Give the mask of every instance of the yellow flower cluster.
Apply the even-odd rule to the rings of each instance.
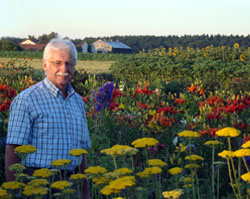
[[[71,162],[71,160],[63,159],[59,159],[57,160],[51,161],[51,165],[54,166],[60,167],[66,165],[66,164],[70,164]]]
[[[235,157],[241,157],[250,156],[250,149],[240,149],[234,152]]]
[[[204,145],[212,147],[219,146],[217,145],[222,145],[223,143],[217,140],[211,140],[206,142],[205,141]]]
[[[132,142],[132,145],[136,148],[142,148],[150,146],[156,146],[159,142],[159,141],[153,138],[141,138],[139,139],[138,139]]]
[[[185,160],[195,161],[200,160],[202,160],[203,162],[204,158],[198,155],[194,154],[194,155],[187,156],[186,155]]]
[[[2,184],[2,188],[9,190],[11,190],[20,189],[20,188],[25,186],[25,184],[20,182],[12,181],[8,181],[10,182],[5,182]]]
[[[250,172],[249,172],[247,173],[246,173],[242,175],[241,176],[242,180],[244,180],[246,182],[250,183]]]
[[[103,176],[100,177],[96,178],[93,178],[92,180],[93,182],[98,185],[107,183],[109,180],[109,179]]]
[[[84,149],[73,149],[68,153],[74,156],[78,156],[89,153]]]
[[[10,171],[22,172],[25,168],[26,170],[26,167],[19,163],[15,163],[17,164],[13,164],[8,167]]]
[[[14,152],[20,154],[27,154],[32,153],[38,150],[33,146],[31,145],[21,145],[23,146],[19,146],[14,149]]]
[[[187,170],[188,169],[200,168],[200,165],[196,164],[188,164],[184,166]]]
[[[126,174],[132,173],[132,170],[125,167],[123,168],[121,168],[117,170],[118,173],[123,175]]]
[[[223,151],[219,153],[218,152],[218,156],[219,156],[226,159],[231,158],[235,156],[234,153],[234,152],[226,150]]]
[[[104,168],[100,166],[91,166],[86,169],[85,170],[86,173],[91,174],[102,174],[108,171]]]
[[[162,169],[160,167],[154,166],[155,167],[150,167],[146,168],[141,172],[137,172],[139,173],[135,174],[141,178],[146,178],[150,176],[150,175],[154,175],[158,174],[162,172]]]
[[[7,191],[1,188],[0,189],[0,196],[1,198],[5,198],[6,196],[6,199],[8,195]]]
[[[225,127],[227,128],[224,128],[216,132],[215,134],[221,137],[235,137],[239,136],[241,132],[238,130],[234,128],[230,127]]]
[[[245,148],[250,148],[250,141],[245,142],[247,143],[242,144],[242,147]]]
[[[52,173],[49,169],[45,168],[40,169],[36,170],[35,170],[33,174],[33,176],[38,177],[47,178],[52,175],[53,175],[53,171]]]
[[[87,176],[86,175],[81,173],[76,173],[78,174],[72,174],[70,177],[71,180],[79,180],[86,179]]]
[[[175,167],[170,169],[169,168],[168,172],[173,175],[177,175],[181,173],[183,170],[183,169],[179,167]]]
[[[183,191],[180,189],[176,189],[171,191],[166,191],[162,193],[163,197],[166,199],[180,199],[178,198],[182,195]]]
[[[178,132],[178,136],[182,137],[191,138],[196,138],[200,137],[200,134],[198,132],[185,130],[186,131],[183,131],[179,133]]]
[[[35,179],[33,180],[32,180],[27,184],[31,186],[37,186],[35,187],[46,185],[50,183],[45,179]]]
[[[27,196],[38,195],[46,195],[48,191],[48,188],[46,187],[39,187],[28,185],[24,187],[24,189],[23,194]]]
[[[125,187],[130,187],[134,185],[135,183],[135,177],[133,176],[124,176],[112,181],[110,181],[109,185],[106,185],[101,191],[102,194],[105,195],[109,195],[113,193],[119,193],[123,190],[127,188]]]
[[[190,177],[186,177],[182,180],[186,183],[191,183],[192,182],[192,178]]]
[[[70,187],[70,183],[67,181],[55,181],[57,182],[53,182],[51,186],[53,188],[59,189],[60,190],[64,190],[66,188]]]
[[[138,151],[138,150],[134,148],[127,145],[115,145],[110,148],[104,149],[100,152],[105,154],[108,155],[118,155],[122,156],[129,155],[135,155]]]
[[[162,166],[162,167],[167,165],[167,163],[159,159],[151,159],[147,161],[150,166]]]
[[[115,199],[126,199],[122,197],[115,197],[117,198],[112,198]]]

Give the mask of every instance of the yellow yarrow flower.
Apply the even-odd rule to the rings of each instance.
[[[241,157],[250,156],[250,149],[240,149],[234,152],[235,157]]]
[[[38,195],[46,195],[48,191],[48,188],[46,187],[39,187],[28,185],[24,187],[24,189],[23,194],[27,196]]]
[[[9,170],[11,171],[22,172],[25,168],[26,170],[26,167],[19,163],[15,163],[17,164],[13,164],[8,167]]]
[[[34,177],[38,177],[47,178],[52,175],[53,175],[53,171],[52,173],[49,169],[46,168],[42,168],[42,169],[35,170],[33,174]]]
[[[184,187],[182,188],[192,188],[192,184],[186,184],[182,186]]]
[[[109,179],[117,179],[120,175],[116,170],[112,172],[110,172],[104,173],[103,176]]]
[[[12,190],[19,189],[25,186],[25,184],[20,182],[12,181],[8,181],[10,182],[5,182],[2,184],[2,188],[9,190]]]
[[[86,173],[93,174],[102,174],[108,171],[104,168],[100,166],[91,166],[86,169],[85,170]]]
[[[31,145],[21,145],[23,146],[19,146],[14,149],[14,152],[20,154],[27,154],[32,153],[36,151],[37,151],[36,147],[35,147]]]
[[[223,151],[219,153],[218,152],[218,156],[219,156],[226,159],[231,158],[235,156],[234,153],[234,152],[226,150]]]
[[[67,181],[57,181],[53,183],[52,183],[51,187],[54,188],[61,190],[65,190],[63,189],[70,187],[70,183]]]
[[[119,193],[122,191],[118,189],[114,189],[112,188],[108,185],[104,186],[101,190],[101,193],[104,195],[111,195],[113,193]]]
[[[155,166],[153,167],[149,167],[144,169],[144,172],[149,174],[150,175],[154,175],[158,174],[162,172],[162,169],[159,167]]]
[[[100,152],[105,154],[108,155],[121,155],[119,156],[131,155],[135,153],[137,153],[137,151],[136,151],[131,147],[127,145],[115,145],[110,148],[104,149]]]
[[[139,172],[135,174],[141,178],[148,178],[150,176],[149,173],[148,173],[144,171],[141,172]]]
[[[109,180],[108,178],[102,176],[98,178],[93,178],[92,181],[96,184],[98,185],[107,183]]]
[[[192,178],[190,177],[186,177],[182,180],[186,183],[191,183],[192,182]]]
[[[115,197],[117,198],[112,198],[115,199],[126,199],[122,197]]]
[[[195,161],[200,160],[204,160],[204,158],[198,155],[194,154],[194,155],[187,156],[186,155],[185,160]]]
[[[159,142],[159,141],[153,138],[141,138],[139,139],[138,139],[132,142],[132,145],[136,148],[142,148],[150,146],[156,146]]]
[[[168,172],[173,175],[177,175],[181,173],[183,170],[183,169],[179,167],[175,167],[170,169],[169,168]]]
[[[242,144],[242,147],[245,148],[250,148],[250,141],[245,142],[247,143]]]
[[[64,192],[62,193],[69,194],[73,194],[77,191],[74,189],[66,189],[62,191]]]
[[[50,183],[45,179],[33,179],[35,180],[31,180],[28,184],[28,185],[37,187],[40,186],[44,186]]]
[[[134,185],[135,183],[135,177],[133,176],[124,176],[112,181],[110,181],[109,186],[114,189],[123,190],[127,188],[125,187],[130,187]]]
[[[86,179],[87,176],[86,175],[81,173],[76,173],[78,174],[73,174],[70,176],[70,180],[79,180]]]
[[[191,138],[196,138],[200,137],[200,134],[198,132],[185,130],[186,131],[183,131],[179,133],[178,132],[178,136],[182,137]]]
[[[246,173],[242,175],[241,176],[242,180],[243,180],[248,183],[250,183],[250,172],[249,172],[247,173]]]
[[[225,127],[227,128],[224,128],[216,132],[215,134],[219,136],[228,137],[235,137],[239,136],[241,132],[238,130],[234,128],[230,127]]]
[[[73,149],[68,153],[74,156],[78,156],[89,153],[84,149]]]
[[[147,161],[150,166],[166,166],[167,164],[167,163],[159,159],[151,159]]]
[[[121,168],[117,170],[117,172],[124,175],[125,174],[133,173],[132,172],[132,170],[125,167],[123,168]]]
[[[180,189],[176,189],[171,191],[166,191],[162,193],[162,194],[164,198],[165,199],[180,199],[178,198],[182,195],[183,191]]]
[[[188,164],[184,166],[187,170],[188,169],[200,168],[200,165],[196,164]]]
[[[212,147],[215,147],[223,144],[223,143],[217,140],[212,140],[205,142],[204,145]]]
[[[2,197],[3,198],[8,196],[8,195],[7,191],[1,188],[0,189],[0,197]]]
[[[67,164],[70,164],[71,162],[71,160],[65,159],[60,159],[52,161],[51,160],[51,165],[54,166],[58,166],[59,167],[63,166]]]

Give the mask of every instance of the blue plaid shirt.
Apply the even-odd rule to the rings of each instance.
[[[69,154],[70,149],[82,148],[86,149],[90,147],[90,138],[86,120],[85,105],[80,95],[75,92],[71,85],[68,85],[67,94],[67,98],[63,100],[62,92],[46,78],[44,80],[25,90],[18,95],[13,101],[11,105],[8,126],[7,144],[28,145],[34,145],[37,149],[36,153],[29,154],[25,162],[26,167],[48,168],[52,168],[50,164],[52,160],[63,159],[68,159],[73,162],[67,166],[68,171],[76,168],[78,164],[77,158]]]

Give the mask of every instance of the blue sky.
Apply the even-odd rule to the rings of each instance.
[[[30,35],[38,36],[44,34],[48,34],[53,31],[56,32],[63,37],[67,36],[72,39],[78,38],[121,35],[154,35],[158,36],[177,35],[181,36],[186,34],[191,35],[211,34],[232,35],[250,35],[250,0],[212,0],[208,1],[200,0],[108,0],[32,0],[0,0],[0,5],[1,9],[0,16],[0,37],[8,36],[25,38]]]

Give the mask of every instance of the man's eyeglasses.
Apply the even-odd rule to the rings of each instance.
[[[70,62],[66,62],[60,61],[56,60],[58,61],[53,61],[45,60],[48,61],[50,63],[51,63],[57,67],[61,67],[64,63],[67,67],[72,68],[74,67],[74,64]]]

